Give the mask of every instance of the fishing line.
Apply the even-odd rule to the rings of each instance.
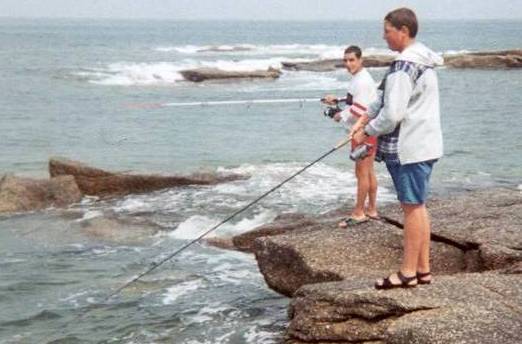
[[[273,192],[312,166],[347,144],[347,143],[351,141],[351,137],[348,137],[340,142],[334,147],[298,171],[251,202],[249,204],[238,210],[216,225],[175,251],[159,261],[151,263],[151,266],[146,270],[142,272],[129,281],[118,288],[102,300],[101,303],[105,303],[125,289],[173,258],[180,253],[203,238],[210,233],[217,229],[222,225],[234,218],[234,217],[248,209]],[[84,317],[92,309],[97,307],[90,308],[90,307],[83,312],[77,315],[71,322],[76,322]],[[49,339],[52,336],[47,336],[45,340]],[[65,325],[62,330],[65,328]]]

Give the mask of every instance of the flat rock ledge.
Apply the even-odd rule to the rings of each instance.
[[[451,198],[431,200],[428,204],[432,221],[432,269],[435,283],[409,290],[376,291],[373,287],[374,279],[386,276],[398,268],[402,254],[402,215],[398,205],[389,205],[380,209],[382,220],[375,220],[347,229],[338,229],[336,225],[350,207],[344,207],[319,216],[311,216],[304,214],[283,214],[272,222],[226,241],[228,246],[255,254],[261,272],[270,288],[293,299],[289,310],[290,322],[286,336],[287,343],[474,343],[491,342],[516,343],[521,335],[522,321],[522,193],[516,189],[499,188],[472,192]]]
[[[80,162],[61,158],[51,158],[49,162],[49,173],[51,177],[66,175],[73,176],[79,188],[84,195],[98,196],[102,198],[120,196],[137,193],[145,193],[161,189],[186,186],[191,185],[212,185],[247,178],[247,176],[235,174],[197,173],[185,176],[179,175],[166,176],[156,175],[147,175],[131,174],[110,172],[88,166]]]
[[[408,290],[379,291],[369,288],[354,288],[350,283],[342,282],[323,283],[303,287],[295,294],[289,308],[290,323],[286,335],[286,344],[323,343],[503,343],[520,343],[522,324],[522,297],[521,276],[492,273],[473,273],[450,276],[440,276],[435,283]]]
[[[447,67],[463,69],[463,68],[486,69],[499,69],[522,68],[522,49],[513,49],[515,50],[492,51],[476,52],[457,54],[447,54],[443,55]],[[345,68],[342,59],[326,59],[304,62],[282,62],[283,70],[300,71],[326,72],[335,70],[338,68]],[[387,55],[369,55],[364,58],[363,63],[364,67],[384,67],[389,66],[392,62],[395,56]]]
[[[215,68],[202,68],[186,70],[179,71],[185,80],[195,82],[200,82],[208,80],[238,79],[256,79],[260,78],[271,79],[276,79],[281,75],[281,71],[277,69],[271,67],[266,70],[242,71],[228,71],[222,70]]]

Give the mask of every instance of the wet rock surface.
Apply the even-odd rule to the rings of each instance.
[[[63,175],[69,175],[73,176],[79,188],[83,194],[97,196],[106,198],[107,197],[121,196],[136,193],[144,193],[167,188],[187,186],[190,185],[211,185],[245,178],[247,177],[235,174],[197,173],[185,176],[177,175],[170,176],[129,174],[108,172],[100,169],[90,167],[80,162],[70,160],[61,158],[52,158],[49,162],[49,172],[52,177]]]

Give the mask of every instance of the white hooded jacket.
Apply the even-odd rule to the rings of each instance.
[[[384,94],[375,102],[371,104],[367,114],[371,120],[365,128],[365,132],[371,136],[380,136],[393,132],[398,125],[400,125],[397,147],[400,163],[405,164],[426,161],[440,158],[443,154],[443,148],[440,118],[439,93],[437,76],[433,67],[443,65],[443,58],[419,42],[414,42],[397,56],[385,80]]]

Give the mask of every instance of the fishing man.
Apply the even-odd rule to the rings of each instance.
[[[349,83],[347,100],[348,108],[341,112],[338,112],[333,118],[336,122],[341,122],[347,127],[353,125],[367,110],[368,105],[377,100],[377,92],[375,82],[369,72],[363,67],[362,50],[357,46],[350,46],[345,49],[343,61],[348,72],[353,76]],[[368,217],[377,217],[377,208],[376,204],[377,190],[377,180],[374,168],[374,160],[377,141],[376,137],[368,137],[363,141],[371,146],[368,156],[356,161],[355,166],[355,172],[357,180],[357,194],[355,207],[352,211],[350,216],[340,222],[338,226],[344,228],[368,221]],[[324,99],[327,104],[334,105],[338,99],[333,95],[327,95]],[[366,197],[368,200],[368,207],[365,212]],[[352,142],[352,150],[358,145]]]
[[[430,262],[430,220],[425,204],[429,188],[429,181],[434,164],[443,154],[442,132],[440,120],[438,80],[434,67],[443,63],[443,59],[437,54],[415,39],[418,29],[416,14],[408,8],[400,8],[388,13],[384,19],[384,38],[391,50],[399,52],[389,69],[380,87],[382,93],[376,102],[371,105],[366,116],[362,116],[351,132],[354,141],[360,143],[370,136],[378,136],[377,160],[384,161],[391,176],[404,214],[404,250],[402,263],[398,272],[377,281],[375,285],[377,289],[404,288],[431,283]]]

